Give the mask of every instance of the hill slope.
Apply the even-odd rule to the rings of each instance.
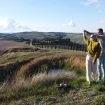
[[[82,37],[82,33],[71,33],[57,32],[19,32],[19,33],[5,34],[1,33],[0,36],[1,37],[8,39],[15,39],[19,38],[30,39],[36,39],[51,38],[56,38],[60,37],[65,38],[70,38],[71,40],[71,41],[79,43],[83,43]]]

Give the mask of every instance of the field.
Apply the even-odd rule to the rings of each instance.
[[[23,42],[20,43],[20,42],[11,41],[0,38],[0,51],[8,48],[8,49],[11,48],[29,48],[31,47]]]
[[[3,54],[0,58],[0,105],[77,105],[75,104],[82,105],[104,105],[105,101],[105,94],[104,96],[105,90],[105,81],[100,82],[102,83],[97,83],[93,81],[92,85],[89,89],[85,76],[86,71],[85,68],[85,60],[86,52],[77,51],[57,50],[51,49],[53,50],[46,49],[42,49],[36,48],[28,50],[24,50],[18,51],[20,50],[14,51],[13,49],[15,48],[10,47],[7,52]],[[50,70],[63,70],[66,72],[53,74],[48,74]],[[63,83],[67,84],[67,89],[62,88],[60,91],[59,87],[61,83]],[[97,77],[97,75],[95,79],[96,81]]]

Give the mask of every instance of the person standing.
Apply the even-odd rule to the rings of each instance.
[[[103,79],[102,78],[105,80],[105,36],[102,28],[99,28],[98,30],[97,37],[101,47],[101,52],[100,56],[97,60],[97,66],[98,74],[98,78],[97,82],[99,82]],[[88,34],[92,34],[90,32],[86,31]]]
[[[98,33],[97,37],[99,38],[99,42],[101,47],[101,54],[98,60],[97,61],[98,77],[98,81],[99,83],[102,79],[102,77],[105,81],[105,36],[103,32],[103,30],[101,27],[99,30],[98,28]]]
[[[86,78],[89,83],[89,87],[90,86],[93,78],[93,76],[95,76],[97,68],[97,63],[96,65],[97,58],[99,58],[101,50],[101,48],[99,42],[97,41],[97,37],[96,36],[92,34],[90,37],[90,40],[86,37],[85,32],[86,34],[86,30],[84,30],[83,33],[83,39],[87,46],[87,50],[86,63]]]

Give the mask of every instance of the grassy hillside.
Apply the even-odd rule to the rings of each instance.
[[[65,38],[70,38],[71,40],[71,41],[79,43],[83,43],[82,37],[82,33],[71,33],[57,32],[21,32],[19,33],[6,34],[2,34],[1,32],[0,37],[2,37],[8,39],[15,39],[19,38],[30,39],[41,39],[50,37],[51,38],[56,38],[60,37]]]
[[[73,34],[68,33],[66,36],[66,37],[71,39],[71,41],[78,43],[84,44],[82,43],[84,43],[83,40],[82,33],[77,34],[79,33],[71,33]]]
[[[95,83],[97,82],[93,81],[92,86],[88,89],[88,84],[85,78],[85,59],[86,53],[84,52],[69,51],[61,50],[38,49],[33,52],[14,52],[14,55],[11,53],[4,54],[4,55],[0,57],[0,62],[2,62],[0,65],[0,78],[4,79],[3,78],[3,76],[7,77],[4,82],[0,82],[0,105],[47,105],[78,105],[104,105],[105,101],[105,83],[104,79],[101,83]],[[50,69],[57,70],[57,69],[62,70],[66,71],[60,74],[49,74],[47,73]],[[68,86],[67,90],[63,89],[59,90],[58,86],[59,87],[61,83],[65,83]],[[1,75],[2,71],[3,69],[3,75]],[[96,81],[97,77],[97,75],[95,79]]]

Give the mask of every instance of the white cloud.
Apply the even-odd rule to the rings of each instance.
[[[89,5],[95,3],[99,2],[97,1],[99,0],[88,0],[85,2],[81,2],[85,5]]]
[[[74,27],[75,27],[75,23],[71,20],[68,24],[63,24],[63,26]]]
[[[0,21],[0,32],[14,32],[27,31],[31,31],[32,29],[26,25],[22,25],[16,22],[14,19],[10,18],[5,18],[1,20]]]
[[[68,25],[70,27],[74,27],[75,25],[76,24],[72,21],[70,21]]]
[[[39,25],[34,26],[30,25],[29,27],[29,25],[25,25],[17,23],[14,19],[10,18],[3,18],[5,19],[1,19],[0,22],[0,32],[17,32],[30,31],[42,31],[40,30],[47,28],[43,25],[39,26]]]

